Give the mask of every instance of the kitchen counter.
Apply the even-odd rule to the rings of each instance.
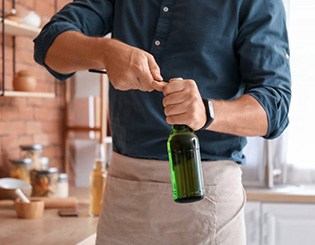
[[[315,204],[315,185],[287,185],[285,186],[279,186],[271,189],[258,187],[245,187],[246,192],[248,201],[255,201],[279,203],[308,203]]]
[[[47,245],[64,244],[78,244],[84,240],[83,244],[94,244],[86,242],[87,241],[95,239],[95,235],[98,219],[99,218],[89,217],[88,212],[88,190],[83,188],[72,188],[70,191],[70,195],[78,198],[78,202],[77,209],[81,217],[60,217],[58,214],[58,209],[45,209],[43,217],[38,219],[17,219],[13,201],[0,201],[0,244],[8,244],[12,245],[29,244],[36,245],[43,244]]]
[[[47,245],[64,244],[79,244],[81,245],[94,244],[96,228],[98,222],[98,218],[89,217],[88,212],[88,189],[84,188],[70,188],[70,195],[79,198],[78,210],[81,217],[58,217],[58,209],[45,209],[43,218],[31,220],[21,219],[17,219],[13,201],[0,201],[0,244],[8,244],[12,245],[29,244],[36,245],[43,244]],[[284,186],[271,189],[263,188],[245,187],[248,201],[254,201],[280,203],[311,203],[315,204],[315,186]]]

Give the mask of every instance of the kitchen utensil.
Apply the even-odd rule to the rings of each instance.
[[[15,191],[18,187],[19,188],[28,196],[30,196],[32,191],[32,186],[25,181],[13,178],[0,178],[0,200],[3,199],[9,199],[14,200],[16,199],[16,195]]]
[[[78,202],[77,198],[73,197],[63,198],[45,197],[32,197],[31,200],[39,200],[44,202],[45,209],[52,209],[59,208],[57,209],[66,208],[74,208],[77,206]]]
[[[30,204],[19,200],[15,202],[15,206],[17,215],[18,218],[27,219],[35,219],[40,218],[43,216],[44,210],[44,202],[40,200],[31,200]]]
[[[14,90],[19,91],[24,91],[31,92],[36,90],[36,86],[37,80],[29,71],[25,70],[21,70],[17,72],[17,73],[14,77],[13,82],[13,86]]]
[[[30,203],[30,200],[24,193],[20,188],[17,188],[15,191],[15,192],[17,195],[17,196],[21,198],[22,202],[29,203]]]

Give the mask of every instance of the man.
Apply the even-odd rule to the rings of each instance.
[[[35,40],[35,59],[59,79],[66,79],[76,71],[92,68],[106,69],[111,82],[109,98],[111,126],[113,141],[113,155],[106,187],[102,214],[99,221],[96,244],[217,244],[231,245],[246,244],[243,211],[245,197],[241,182],[241,171],[239,165],[245,161],[242,150],[246,143],[246,136],[261,136],[268,139],[278,137],[287,126],[290,97],[290,86],[289,53],[284,10],[281,0],[216,0],[212,1],[192,0],[149,0],[145,1],[109,0],[78,0],[69,4],[54,16]],[[172,124],[184,124],[196,131],[200,141],[206,193],[204,200],[189,204],[178,204],[172,201],[169,166],[167,159],[166,141]],[[210,100],[215,113],[207,112],[210,108],[202,101]],[[113,39],[101,38],[111,31]]]

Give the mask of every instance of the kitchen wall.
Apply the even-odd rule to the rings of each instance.
[[[7,97],[0,97],[0,177],[8,176],[9,167],[10,165],[8,160],[12,158],[18,158],[20,155],[19,145],[24,144],[32,144],[36,143],[45,145],[43,154],[51,159],[51,165],[57,167],[62,171],[64,168],[64,116],[65,105],[64,100],[64,82],[57,82],[57,98],[29,98]],[[33,61],[33,42],[31,38],[20,37],[16,37],[16,71],[26,69],[32,73],[38,79],[37,90],[45,92],[53,92],[55,83],[54,79],[48,72]],[[33,10],[41,16],[42,26],[48,21],[55,11],[55,1],[51,0],[18,0],[16,3],[17,14],[22,16]],[[6,89],[11,90],[12,86],[13,73],[12,66],[13,62],[12,53],[12,36],[6,35],[5,44],[5,63],[6,67],[5,71]],[[6,13],[10,12],[12,5],[12,1],[5,1],[5,7]],[[65,4],[72,1],[58,0],[57,10]],[[1,54],[0,67],[2,66],[2,52]]]

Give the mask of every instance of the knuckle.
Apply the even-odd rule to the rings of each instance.
[[[140,72],[140,74],[143,70],[143,66],[141,62],[137,61],[134,63],[133,64],[133,68],[137,73]]]

